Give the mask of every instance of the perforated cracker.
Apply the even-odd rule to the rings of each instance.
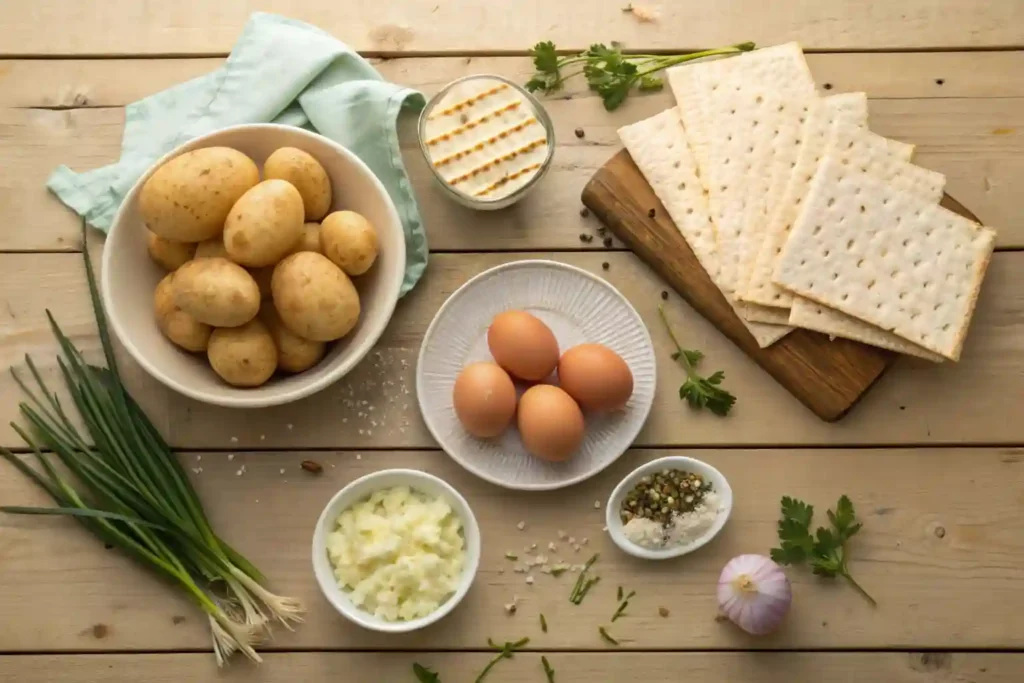
[[[618,133],[625,147],[701,264],[719,289],[713,225],[708,208],[706,195],[697,181],[696,172],[697,166],[677,110],[673,108],[647,119],[619,129]],[[760,346],[766,347],[785,336],[792,328],[743,321]]]
[[[812,102],[802,129],[801,142],[796,161],[780,199],[769,219],[764,237],[758,249],[747,252],[741,269],[750,277],[738,297],[745,302],[788,309],[793,297],[770,281],[776,258],[795,219],[815,171],[827,149],[834,121],[843,120],[860,127],[866,127],[868,114],[866,94],[862,93],[847,93],[828,97]]]
[[[740,258],[748,243],[745,234],[751,212],[761,210],[773,177],[774,140],[784,135],[780,117],[798,121],[803,105],[814,93],[813,81],[798,44],[790,43],[712,62],[688,66],[694,72],[682,78],[669,76],[691,144],[698,152],[702,180],[709,192],[709,205],[716,225],[721,281],[728,293],[735,291],[740,282],[739,271]],[[789,150],[793,144],[780,142],[780,149]]]
[[[618,134],[628,152],[705,270],[715,280],[718,268],[716,258],[714,228],[707,205],[707,199],[696,175],[697,166],[676,108],[672,108],[654,116],[619,129]]]
[[[909,192],[929,201],[938,202],[941,198],[946,178],[940,173],[916,166],[905,160],[904,156],[913,148],[902,143],[894,146],[891,140],[878,135],[852,122],[839,118],[831,121],[825,147],[819,159],[814,163],[810,154],[800,162],[800,169],[769,229],[767,237],[751,270],[751,278],[742,296],[742,300],[769,306],[792,307],[793,297],[772,282],[775,269],[792,226],[797,220],[810,185],[810,179],[824,157],[830,155],[843,164],[870,174],[900,190]],[[819,125],[822,118],[827,116],[820,109],[813,114],[815,125]],[[820,141],[819,133],[807,138]]]
[[[902,191],[850,165],[846,165],[830,154],[824,159],[812,184],[803,210],[782,253],[774,281],[800,295],[874,325],[951,360],[958,360],[995,240],[995,233],[927,200]]]
[[[799,296],[789,311],[788,322],[794,326],[817,331],[822,333],[857,341],[903,354],[917,357],[933,362],[943,362],[943,357],[879,328]]]

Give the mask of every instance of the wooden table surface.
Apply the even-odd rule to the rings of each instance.
[[[384,77],[431,93],[456,76],[489,71],[524,79],[532,70],[524,51],[543,38],[569,50],[616,39],[635,50],[683,50],[751,40],[763,45],[799,39],[819,85],[869,93],[872,130],[918,145],[917,162],[948,175],[948,192],[999,231],[999,243],[961,363],[938,366],[901,360],[845,421],[820,422],[675,296],[669,312],[728,379],[739,405],[728,419],[691,413],[675,395],[683,372],[667,360],[670,344],[655,319],[663,283],[628,251],[578,239],[598,226],[580,213],[579,193],[589,176],[620,147],[615,129],[668,107],[669,93],[633,97],[611,114],[591,94],[576,90],[546,102],[559,139],[553,169],[534,195],[512,209],[485,215],[459,208],[432,186],[408,122],[403,125],[405,156],[421,206],[433,254],[425,279],[400,305],[377,349],[350,377],[306,401],[270,410],[234,411],[207,407],[172,393],[131,365],[130,386],[191,471],[217,528],[270,576],[274,589],[307,601],[308,623],[269,642],[259,670],[241,661],[217,675],[206,626],[186,600],[69,521],[0,517],[0,682],[229,680],[412,682],[411,662],[433,666],[447,683],[471,682],[488,658],[486,641],[531,637],[529,650],[495,669],[488,681],[543,682],[539,653],[547,653],[561,683],[604,681],[755,681],[1020,682],[1024,676],[1024,221],[1024,4],[1018,0],[742,0],[661,2],[659,22],[642,23],[620,9],[625,0],[564,1],[196,0],[40,0],[0,3],[0,353],[4,369],[31,352],[53,377],[56,350],[43,315],[48,307],[79,344],[94,352],[98,344],[84,281],[78,220],[43,188],[49,172],[61,162],[83,171],[117,159],[126,103],[218,67],[253,8],[314,22],[373,58]],[[425,328],[445,298],[468,278],[493,265],[526,257],[550,258],[584,267],[618,287],[649,323],[660,360],[655,408],[635,447],[601,476],[564,491],[535,494],[509,492],[476,479],[437,449],[420,419],[414,392],[414,363]],[[353,627],[326,606],[315,585],[308,557],[313,523],[328,498],[347,482],[370,471],[400,465],[439,474],[463,492],[480,520],[485,544],[478,580],[463,604],[441,623],[416,635],[386,637]],[[854,573],[879,601],[874,610],[853,591],[794,570],[794,606],[784,630],[754,640],[714,620],[716,576],[729,557],[772,547],[780,495],[797,496],[824,508],[845,492],[855,501],[866,526],[852,548]],[[618,553],[602,531],[604,511],[593,508],[625,473],[645,460],[671,453],[689,453],[713,463],[731,480],[737,499],[732,519],[715,543],[682,561],[647,564]],[[587,551],[600,551],[601,585],[577,608],[566,600],[573,578],[542,575],[530,587],[502,555],[555,541],[559,530],[589,540]],[[20,505],[45,502],[12,468],[0,465],[0,503]],[[610,618],[617,584],[638,591],[626,617],[614,624],[622,646],[608,647],[596,630]],[[5,372],[0,379],[0,425],[16,418],[19,392]],[[320,478],[300,471],[305,458],[326,466]],[[21,446],[13,430],[3,426],[0,445]],[[522,600],[514,617],[501,607],[517,594]],[[97,258],[103,241],[93,234],[86,247]],[[563,542],[557,556],[582,562]],[[541,610],[552,628],[540,632]]]

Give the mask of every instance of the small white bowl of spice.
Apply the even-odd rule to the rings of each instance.
[[[376,472],[353,481],[332,498],[318,520],[313,539],[312,559],[315,576],[327,600],[347,619],[367,629],[391,633],[409,632],[430,625],[450,613],[467,593],[477,573],[481,549],[479,526],[467,502],[455,489],[441,479],[417,470],[395,469]]]
[[[732,491],[726,479],[717,469],[702,461],[684,456],[669,456],[652,461],[636,469],[620,482],[613,491],[606,507],[606,523],[611,539],[625,552],[639,558],[655,560],[670,559],[691,553],[708,543],[725,525],[732,510]]]
[[[553,125],[545,109],[533,95],[515,83],[501,76],[482,74],[461,78],[445,86],[427,102],[419,118],[419,138],[421,150],[436,179],[447,194],[461,205],[480,210],[496,210],[515,203],[537,184],[550,167],[555,145]]]

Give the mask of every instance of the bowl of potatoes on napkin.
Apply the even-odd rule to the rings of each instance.
[[[317,392],[348,373],[375,345],[395,310],[405,269],[404,235],[397,211],[382,184],[354,154],[322,136],[293,127],[270,124],[233,126],[192,140],[156,162],[127,194],[104,245],[101,275],[102,298],[111,329],[135,361],[165,385],[198,401],[232,407],[260,407],[286,403]]]

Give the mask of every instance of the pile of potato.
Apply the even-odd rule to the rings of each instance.
[[[205,352],[214,371],[229,385],[252,388],[266,383],[277,370],[295,374],[313,367],[323,358],[327,343],[344,337],[356,326],[360,315],[360,298],[351,278],[367,273],[377,258],[378,240],[374,228],[365,217],[350,211],[329,212],[332,201],[332,185],[324,168],[313,156],[299,149],[287,147],[278,149],[264,162],[262,183],[257,165],[247,155],[226,146],[194,150],[172,159],[157,169],[144,185],[139,196],[139,210],[149,232],[148,249],[153,260],[170,272],[157,285],[153,301],[158,327],[169,340],[188,352]]]

